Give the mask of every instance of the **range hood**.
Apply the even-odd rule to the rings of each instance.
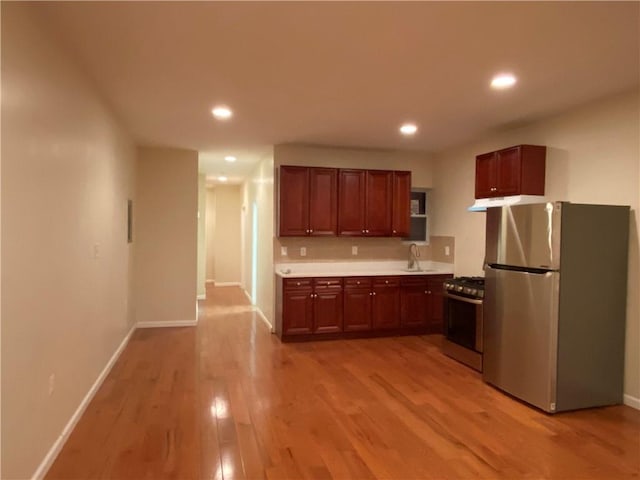
[[[535,195],[516,195],[512,196],[498,197],[477,199],[473,205],[468,208],[468,211],[474,212],[485,211],[490,207],[494,207],[518,205],[526,204],[543,203],[547,202],[546,197]]]

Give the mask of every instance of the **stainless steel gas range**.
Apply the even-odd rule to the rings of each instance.
[[[484,277],[456,277],[445,282],[444,306],[445,310],[445,340],[443,346],[443,353],[481,372],[482,368],[483,338],[483,315]]]

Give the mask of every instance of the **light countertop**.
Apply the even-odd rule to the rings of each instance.
[[[275,274],[284,278],[313,277],[339,277],[362,276],[395,276],[418,275],[430,275],[453,274],[453,264],[428,261],[420,261],[421,270],[407,270],[407,261],[357,261],[353,262],[330,262],[286,263],[275,264]]]

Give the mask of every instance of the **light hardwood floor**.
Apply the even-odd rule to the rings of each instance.
[[[637,478],[640,474],[640,412],[624,405],[549,416],[508,397],[482,382],[480,375],[439,353],[437,337],[408,337],[282,344],[250,308],[244,294],[236,287],[208,288],[208,300],[202,303],[198,327],[138,330],[77,426],[46,478],[52,479],[230,479],[234,478],[389,479],[602,479]]]

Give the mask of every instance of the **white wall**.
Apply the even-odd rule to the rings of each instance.
[[[412,187],[429,188],[433,183],[433,167],[430,155],[424,152],[351,148],[331,146],[313,146],[286,144],[274,146],[274,164],[276,168],[282,165],[294,165],[336,168],[348,168],[394,170],[408,170],[412,172]]]
[[[207,193],[206,184],[206,174],[198,174],[198,218],[197,271],[197,296],[202,299],[206,297],[206,267],[207,255],[206,232],[206,218],[207,214],[206,209],[206,197]]]
[[[215,246],[213,242],[215,235],[216,217],[215,219],[216,207],[216,198],[215,191],[211,188],[207,188],[206,197],[206,241],[207,245],[206,258],[206,282],[213,282],[215,279]]]
[[[135,245],[136,251],[135,264],[136,320],[138,324],[152,325],[157,323],[176,322],[187,323],[196,321],[197,271],[197,246],[198,160],[196,151],[170,148],[157,148],[145,147],[138,150],[136,193],[137,197]]]
[[[598,101],[574,110],[516,129],[497,132],[475,142],[436,155],[435,184],[433,203],[435,210],[432,226],[434,235],[455,235],[455,270],[457,275],[482,274],[485,234],[485,213],[467,213],[466,208],[473,203],[475,174],[475,158],[477,154],[523,143],[546,145],[548,149],[547,157],[546,192],[549,199],[586,203],[631,205],[632,211],[629,257],[627,316],[627,338],[625,372],[625,394],[640,399],[640,296],[638,240],[639,236],[638,211],[640,204],[640,98],[637,91]]]
[[[261,160],[242,187],[242,217],[241,236],[243,244],[242,253],[244,260],[242,266],[242,280],[244,289],[251,295],[251,284],[252,252],[251,245],[253,230],[252,223],[253,219],[252,204],[256,203],[258,212],[257,251],[257,298],[255,304],[273,325],[274,301],[273,237],[274,233],[274,172],[273,155],[271,154]]]
[[[2,478],[19,479],[31,477],[133,324],[131,304],[131,279],[132,246],[127,243],[127,199],[134,196],[135,147],[85,77],[38,20],[32,17],[30,5],[2,2],[2,176],[1,180],[2,354]],[[54,391],[49,395],[49,378],[55,374]]]
[[[208,249],[213,256],[213,262],[215,266],[215,283],[240,283],[241,277],[241,185],[231,185],[225,186],[221,185],[215,187],[210,194],[215,195],[215,227],[208,243]]]

